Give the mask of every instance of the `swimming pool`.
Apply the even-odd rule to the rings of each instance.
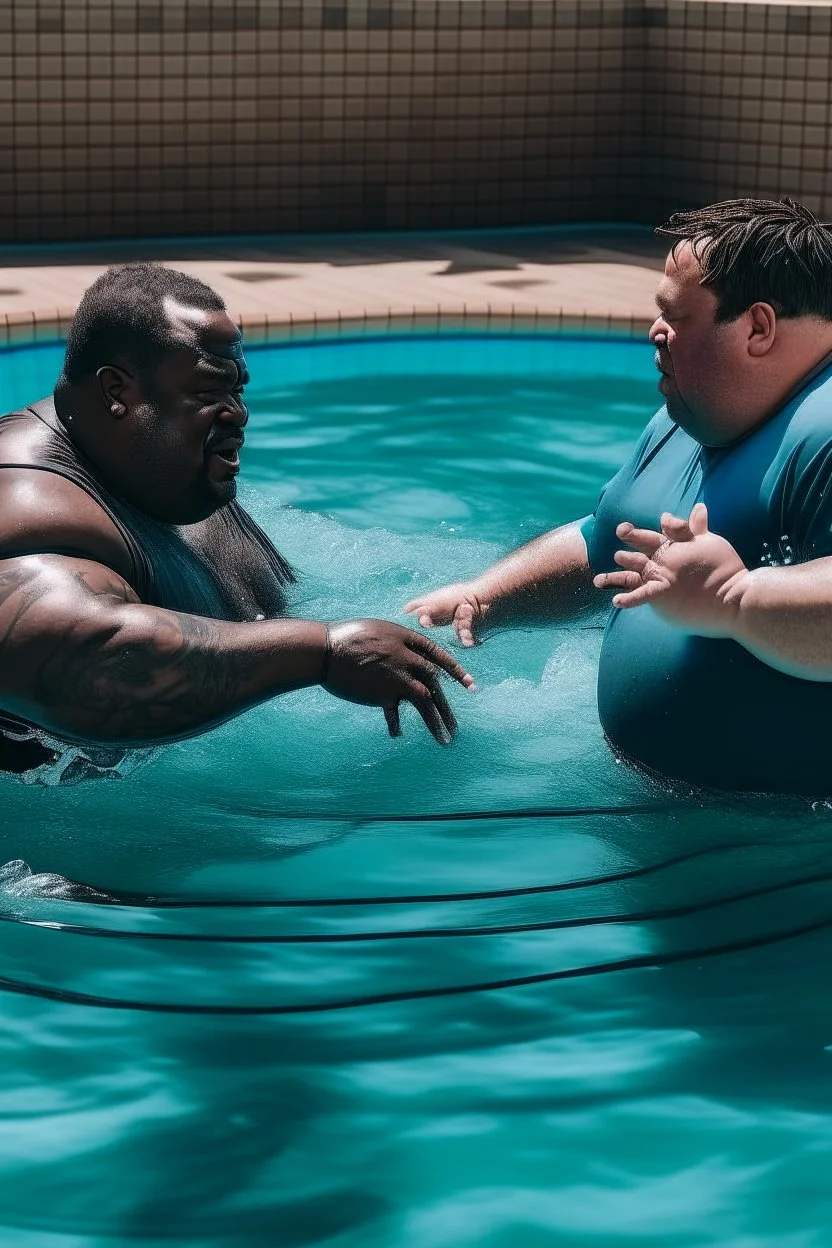
[[[476,698],[451,690],[462,728],[453,748],[439,751],[410,714],[402,741],[388,740],[380,714],[311,692],[288,695],[204,737],[164,750],[126,780],[48,789],[2,781],[3,940],[0,959],[0,1102],[0,1240],[33,1248],[181,1242],[209,1246],[330,1244],[339,1248],[535,1248],[539,1245],[824,1245],[830,1220],[832,1018],[822,970],[829,953],[829,810],[768,799],[707,802],[651,785],[615,760],[600,737],[593,700],[600,620],[583,627],[503,632],[466,657],[481,687]],[[250,350],[252,416],[245,460],[245,501],[301,575],[292,609],[325,618],[376,613],[394,618],[417,589],[469,574],[521,539],[588,510],[656,404],[650,349],[624,341],[468,336]],[[3,408],[48,392],[60,361],[59,346],[0,354]],[[63,876],[108,892],[110,901],[70,891]]]

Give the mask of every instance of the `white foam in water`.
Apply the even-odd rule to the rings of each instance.
[[[601,735],[595,708],[595,677],[600,629],[577,628],[504,631],[473,650],[462,649],[450,628],[430,631],[475,675],[480,692],[471,695],[448,680],[445,685],[460,722],[459,736],[450,750],[435,746],[414,711],[403,708],[404,738],[392,742],[387,736],[381,711],[343,703],[319,689],[300,691],[274,700],[209,736],[176,747],[183,763],[200,771],[199,791],[217,791],[216,759],[219,751],[231,766],[240,806],[255,800],[285,810],[330,812],[479,809],[610,800],[610,786],[644,788],[641,778],[624,779]],[[263,498],[253,499],[253,510],[300,576],[290,604],[294,614],[330,620],[372,615],[412,624],[400,609],[417,591],[469,576],[492,562],[501,552],[494,544],[425,535],[405,537],[383,530],[359,531],[319,515],[263,506]]]
[[[462,649],[450,627],[429,632],[474,673],[478,694],[444,682],[461,727],[452,747],[438,747],[412,707],[402,707],[403,738],[390,740],[381,711],[341,702],[317,687],[276,698],[211,732],[130,760],[139,764],[129,776],[80,783],[82,763],[64,758],[27,789],[16,780],[0,779],[7,815],[6,859],[23,854],[37,870],[47,868],[105,886],[157,888],[160,873],[230,860],[249,866],[261,854],[288,856],[344,837],[344,821],[353,816],[612,804],[644,799],[646,782],[615,762],[601,735],[595,708],[595,668],[601,632],[578,627],[500,632],[473,650]],[[424,383],[424,352],[403,347],[387,359],[393,396],[407,396],[395,427],[377,425],[358,409],[388,396],[388,387],[367,384],[365,359],[353,384],[339,380],[330,394],[319,378],[328,353],[283,354],[271,381],[265,359],[256,374],[266,379],[252,421],[248,478],[240,498],[300,574],[289,601],[292,614],[328,620],[375,615],[418,627],[401,606],[418,593],[480,572],[513,545],[554,523],[566,505],[588,508],[641,421],[632,411],[619,419],[604,397],[598,416],[588,391],[571,400],[563,385],[529,384],[529,374],[553,374],[552,351],[581,356],[593,376],[595,348],[534,343],[517,356],[519,398],[511,386],[471,388]],[[457,343],[443,343],[434,363],[454,379],[465,355]],[[491,399],[481,456],[475,456],[470,420]],[[510,485],[501,481],[514,445],[522,458]],[[491,346],[468,361],[472,370],[484,356],[499,374]],[[558,450],[539,463],[536,449],[549,439]],[[448,406],[440,424],[431,425],[431,403]],[[331,362],[339,378],[352,357],[348,351]],[[299,455],[291,447],[299,434],[313,451]],[[327,403],[349,409],[334,421]],[[390,456],[390,445],[402,438],[403,455]],[[450,474],[434,473],[437,462],[453,465]],[[332,505],[339,519],[312,510]],[[399,375],[423,379],[402,387]],[[366,528],[380,515],[384,527]],[[298,509],[280,505],[296,497]]]
[[[157,890],[165,871],[180,882],[182,872],[239,862],[242,886],[251,890],[253,865],[265,852],[282,858],[343,840],[351,817],[625,803],[645,798],[644,779],[617,765],[602,737],[595,710],[595,670],[601,631],[576,628],[500,632],[472,651],[461,648],[451,628],[430,631],[474,674],[480,690],[473,695],[449,680],[443,683],[461,725],[455,743],[443,749],[432,740],[413,707],[402,707],[403,737],[391,741],[381,711],[340,701],[319,688],[298,691],[272,700],[210,732],[156,751],[126,778],[27,789],[14,779],[0,781],[7,813],[5,858],[26,857],[37,871],[48,870],[101,887]],[[439,535],[403,536],[383,529],[357,530],[326,516],[287,508],[257,491],[244,500],[299,573],[289,606],[293,614],[330,620],[373,615],[412,625],[400,609],[416,592],[476,573],[502,553],[495,544]],[[398,839],[398,855],[418,852],[411,833]],[[221,893],[228,882],[212,876],[201,885]],[[372,864],[356,857],[354,871],[366,871]]]
[[[71,899],[77,890],[73,884],[63,877],[54,873],[34,873],[28,864],[22,860],[16,859],[0,865],[0,897],[12,899],[35,898],[52,898]]]

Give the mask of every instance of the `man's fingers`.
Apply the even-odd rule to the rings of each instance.
[[[452,709],[437,679],[428,685],[434,703],[450,735],[454,735],[458,728],[458,722]]]
[[[701,536],[708,532],[709,520],[707,507],[704,502],[699,502],[694,507],[691,512],[688,523],[694,536]]]
[[[473,629],[474,625],[474,612],[470,604],[461,604],[457,609],[454,616],[453,624],[458,637],[463,646],[472,647],[476,645],[476,640]]]
[[[602,589],[609,588],[622,588],[628,590],[634,590],[644,582],[640,573],[633,571],[616,572],[599,574],[595,577],[593,582],[596,588]]]
[[[662,514],[660,521],[663,534],[672,541],[681,542],[691,541],[694,535],[687,521],[668,512]]]
[[[615,563],[626,569],[642,572],[650,561],[646,555],[635,551],[617,551],[614,556]]]
[[[457,730],[458,724],[453,711],[441,687],[439,673],[435,667],[425,659],[414,655],[413,665],[410,670],[411,678],[427,690],[429,696],[433,701],[448,731],[452,734]]]
[[[431,734],[439,744],[448,744],[452,737],[452,732],[445,724],[434,701],[430,689],[418,680],[414,680],[408,694],[408,698],[417,710]]]
[[[444,671],[468,689],[476,688],[474,678],[449,654],[441,647],[430,639],[413,633],[408,639],[407,643],[410,649]]]
[[[592,580],[596,588],[622,588],[631,592],[643,585],[650,585],[654,587],[651,591],[651,597],[667,588],[668,580],[666,573],[651,560],[642,555],[629,552],[617,552],[615,560],[627,570],[598,574]],[[614,605],[618,605],[617,599],[613,599]]]
[[[654,554],[666,539],[663,533],[650,530],[637,528],[627,521],[616,527],[616,534],[620,539],[636,549],[650,555]]]
[[[413,600],[403,607],[403,614],[415,614],[420,625],[425,628],[430,628],[434,626],[434,621],[432,616],[429,611],[420,600]]]
[[[390,736],[395,738],[401,736],[401,732],[400,717],[398,705],[383,707],[383,709],[388,731]]]
[[[651,581],[646,583],[642,582],[634,589],[626,593],[615,595],[612,600],[613,607],[624,609],[636,607],[646,604],[663,593],[666,587],[662,582]],[[611,575],[633,575],[631,574],[621,573]]]
[[[698,503],[693,507],[688,520],[668,512],[662,513],[660,520],[661,532],[637,528],[627,521],[617,526],[616,533],[619,538],[640,552],[650,555],[654,554],[665,541],[686,542],[708,531],[708,513],[704,503]]]

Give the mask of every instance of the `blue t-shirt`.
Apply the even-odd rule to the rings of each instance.
[[[663,620],[651,607],[612,611],[603,640],[598,677],[598,706],[602,725],[612,744],[647,766],[703,786],[832,795],[832,683],[790,677],[761,662],[736,642],[691,636]],[[649,423],[630,460],[605,487],[595,513],[583,526],[593,573],[614,570],[614,552],[623,547],[614,530],[624,519],[655,530],[665,509],[686,518],[697,500],[708,504],[710,529],[729,540],[749,568],[808,560],[832,554],[832,364],[827,357],[774,417],[732,446],[713,450],[702,446],[671,421],[665,406]]]

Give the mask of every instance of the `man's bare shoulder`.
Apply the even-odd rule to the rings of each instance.
[[[111,518],[83,489],[58,474],[36,467],[0,467],[0,560],[31,553],[68,553],[106,565],[122,576],[130,576],[130,557],[124,540]]]

